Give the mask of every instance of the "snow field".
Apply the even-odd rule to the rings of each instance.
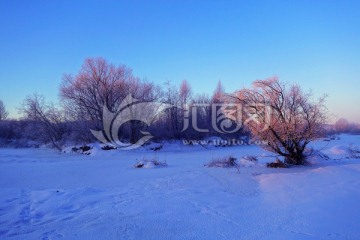
[[[62,154],[48,149],[0,149],[0,239],[360,239],[360,159],[347,158],[347,147],[352,143],[360,147],[360,136],[343,136],[338,140],[326,142],[320,140],[312,144],[314,148],[329,156],[329,161],[315,156],[310,159],[311,165],[284,169],[269,169],[265,167],[265,162],[274,160],[273,154],[267,152],[256,146],[219,147],[183,146],[179,143],[166,143],[160,151],[155,152],[144,148],[131,151],[103,151],[95,144],[91,156],[69,153]],[[240,168],[208,168],[203,165],[214,159],[230,155],[236,157]],[[144,159],[156,158],[167,163],[168,167],[134,168],[134,164]],[[243,157],[251,155],[258,156],[259,162],[250,162]]]

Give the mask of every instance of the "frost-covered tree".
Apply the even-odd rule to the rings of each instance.
[[[107,106],[110,111],[116,111],[116,108],[129,92],[130,87],[129,84],[133,78],[132,70],[124,65],[116,66],[108,62],[102,58],[89,58],[84,61],[81,69],[78,74],[74,76],[67,74],[64,76],[60,90],[60,97],[64,100],[66,109],[71,113],[77,117],[93,121],[96,128],[101,129],[102,127],[102,122],[103,106]]]
[[[0,100],[0,121],[3,120],[7,119],[8,115],[8,111],[7,111],[5,106],[2,100]]]
[[[243,105],[247,117],[245,123],[246,126],[257,139],[268,142],[265,148],[284,157],[287,163],[296,165],[303,164],[305,160],[304,152],[308,144],[321,136],[323,127],[327,119],[327,112],[324,104],[325,96],[317,100],[313,100],[311,93],[304,93],[298,85],[293,85],[289,87],[282,83],[275,77],[264,80],[258,80],[253,83],[253,89],[244,89],[237,92],[235,96]]]
[[[58,109],[51,103],[47,103],[45,99],[42,95],[37,94],[33,94],[26,97],[21,106],[20,111],[23,115],[24,119],[31,122],[30,130],[32,135],[45,142],[50,141],[53,146],[58,149],[61,150],[63,139],[64,141],[64,135],[66,132],[65,118],[63,112]]]
[[[73,119],[82,121],[87,125],[89,129],[104,130],[103,122],[104,106],[112,113],[121,111],[121,104],[129,94],[134,98],[144,102],[154,101],[160,97],[160,89],[152,83],[141,80],[133,76],[132,71],[129,67],[122,65],[117,66],[108,62],[103,58],[87,58],[76,76],[65,75],[60,89],[60,95],[64,103],[65,108]],[[131,121],[121,127],[118,133],[134,142],[139,138],[140,130],[144,125],[140,121]]]

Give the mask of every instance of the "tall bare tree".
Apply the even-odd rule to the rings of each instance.
[[[180,100],[180,104],[182,105],[186,105],[189,101],[192,93],[190,84],[189,84],[187,80],[183,80],[181,84],[180,85],[179,94]]]
[[[258,80],[253,83],[253,88],[240,90],[236,93],[236,97],[243,105],[248,117],[245,123],[247,127],[257,139],[268,142],[265,148],[278,154],[284,157],[287,163],[296,165],[303,164],[306,158],[304,154],[307,144],[321,136],[323,127],[327,119],[327,115],[326,108],[324,104],[325,96],[314,102],[311,93],[304,93],[299,86],[293,85],[288,88],[275,77],[264,80]]]
[[[73,114],[94,122],[96,128],[101,129],[102,127],[102,122],[103,106],[107,106],[110,111],[115,111],[121,100],[125,98],[126,94],[128,93],[130,80],[133,79],[132,70],[124,65],[116,66],[107,62],[104,58],[87,58],[84,62],[80,71],[76,76],[66,74],[63,78],[62,84],[60,88],[60,95],[65,103],[66,109]]]
[[[161,90],[151,82],[140,81],[138,78],[132,78],[128,83],[129,87],[128,90],[128,94],[130,94],[136,99],[141,101],[142,102],[153,102],[159,99],[161,95]],[[130,129],[130,139],[129,139],[131,143],[135,143],[139,140],[140,136],[140,131],[146,126],[144,122],[133,120],[131,120],[129,124]],[[138,111],[140,111],[143,116],[149,115],[149,112],[152,112],[156,110],[154,109],[149,108],[151,109],[138,109]],[[139,113],[133,113],[136,115]]]
[[[170,138],[173,138],[178,137],[179,133],[180,132],[178,110],[180,109],[175,108],[171,108],[167,110],[166,109],[165,122],[165,126],[167,131]],[[174,106],[179,106],[180,98],[179,92],[177,88],[173,85],[172,85],[170,81],[166,81],[165,86],[163,101],[165,103],[170,104]]]
[[[140,80],[132,75],[132,70],[124,65],[115,66],[102,58],[87,58],[77,76],[65,75],[60,90],[60,94],[65,103],[65,108],[74,116],[83,120],[87,123],[90,121],[93,122],[93,126],[88,127],[92,129],[103,130],[103,121],[104,105],[110,111],[114,113],[121,110],[120,107],[122,102],[129,94],[134,98],[144,102],[154,101],[159,98],[161,91],[152,83]],[[118,133],[124,135],[128,134],[131,142],[136,142],[139,137],[140,131],[144,124],[136,120],[130,120],[130,122],[121,127]]]
[[[5,106],[2,100],[0,100],[0,121],[3,120],[7,119],[8,115],[8,111],[7,111]]]
[[[219,80],[212,96],[212,102],[215,103],[221,103],[225,94],[224,86],[223,85],[221,81],[222,80]]]

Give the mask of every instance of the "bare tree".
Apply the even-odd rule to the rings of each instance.
[[[33,122],[35,126],[32,134],[41,137],[43,137],[45,141],[50,141],[55,148],[61,150],[62,142],[64,133],[66,132],[64,123],[65,121],[63,113],[54,107],[53,104],[47,104],[43,96],[37,94],[33,94],[25,98],[19,112],[23,114],[25,119]]]
[[[341,118],[337,120],[335,124],[335,128],[336,132],[340,133],[344,133],[349,131],[350,129],[350,123],[348,122],[349,121],[343,118]]]
[[[153,102],[159,99],[161,95],[161,90],[151,82],[140,81],[139,79],[133,77],[129,82],[128,94],[131,94],[134,98],[143,102]],[[136,120],[131,120],[129,124],[130,129],[130,142],[135,143],[139,140],[140,136],[140,131],[146,126],[144,122],[138,121]],[[137,109],[142,112],[140,113],[145,116],[149,115],[149,112],[155,111],[155,109]],[[133,112],[134,116],[139,114],[139,113],[134,113]],[[133,117],[133,119],[136,119],[136,117]]]
[[[207,136],[212,128],[212,115],[211,111],[212,111],[211,106],[212,102],[212,98],[206,94],[198,94],[194,96],[192,105],[193,104],[196,108],[195,112],[191,111],[190,117],[192,118],[196,117],[196,121],[195,122],[197,126],[195,126],[199,129],[203,129],[205,131],[201,133],[194,131],[197,129],[190,129],[190,136],[191,134],[193,138],[199,138]],[[196,113],[196,116],[192,115]],[[214,131],[213,134],[217,134]]]
[[[179,92],[180,102],[181,105],[185,105],[189,102],[191,95],[192,94],[190,85],[187,80],[183,80],[180,86]]]
[[[177,137],[183,137],[187,134],[186,133],[184,129],[186,127],[185,118],[189,118],[190,116],[190,104],[189,104],[191,100],[192,94],[191,86],[187,80],[183,80],[180,85],[179,90],[179,104],[175,110],[178,116],[178,126],[179,124],[178,130],[181,130],[181,132],[178,132]]]
[[[8,115],[8,111],[6,109],[4,104],[2,100],[0,100],[0,121],[3,120],[7,119]]]
[[[132,75],[132,70],[124,65],[116,66],[108,62],[102,58],[90,58],[85,60],[84,64],[78,74],[74,77],[70,75],[65,75],[60,90],[60,94],[65,103],[65,107],[70,114],[74,118],[78,120],[80,119],[87,123],[92,122],[90,129],[103,130],[103,121],[104,105],[110,111],[114,113],[123,110],[122,102],[129,94],[135,99],[145,102],[154,101],[159,98],[161,94],[161,90],[152,83],[140,80]],[[146,125],[138,120],[131,120],[119,129],[118,135],[121,135],[121,138],[129,138],[131,143],[135,143],[138,139],[140,135],[140,130]],[[130,106],[132,103],[128,103]]]
[[[176,108],[171,108],[167,110],[166,109],[165,121],[165,125],[166,129],[169,134],[169,137],[173,138],[178,137],[178,134],[180,130],[179,123],[178,109]],[[174,106],[179,106],[180,98],[178,89],[169,82],[171,81],[167,81],[165,84],[165,90],[163,100],[164,103],[170,104]]]
[[[223,85],[221,81],[219,80],[213,94],[212,98],[212,102],[215,103],[221,103],[225,94],[224,86]]]
[[[252,89],[244,89],[237,92],[236,97],[240,102],[244,104],[244,109],[248,115],[245,122],[246,126],[256,138],[267,143],[264,147],[269,150],[283,156],[288,164],[296,164],[294,165],[304,164],[305,160],[304,152],[308,144],[321,136],[323,126],[327,119],[327,115],[326,108],[324,104],[325,96],[313,102],[311,93],[304,93],[298,85],[292,85],[289,89],[275,77],[269,79],[254,81]]]
[[[97,129],[102,129],[102,122],[103,106],[107,106],[110,111],[116,111],[119,104],[129,91],[129,83],[132,78],[133,80],[132,70],[124,65],[116,66],[107,62],[104,58],[88,58],[85,61],[79,73],[74,77],[68,74],[64,76],[60,90],[60,94],[68,111],[75,115],[94,122]]]

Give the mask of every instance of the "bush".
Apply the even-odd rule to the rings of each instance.
[[[235,158],[232,156],[226,156],[228,157],[217,158],[219,159],[214,159],[210,162],[207,164],[204,165],[207,167],[220,167],[224,168],[237,167],[236,158]]]

